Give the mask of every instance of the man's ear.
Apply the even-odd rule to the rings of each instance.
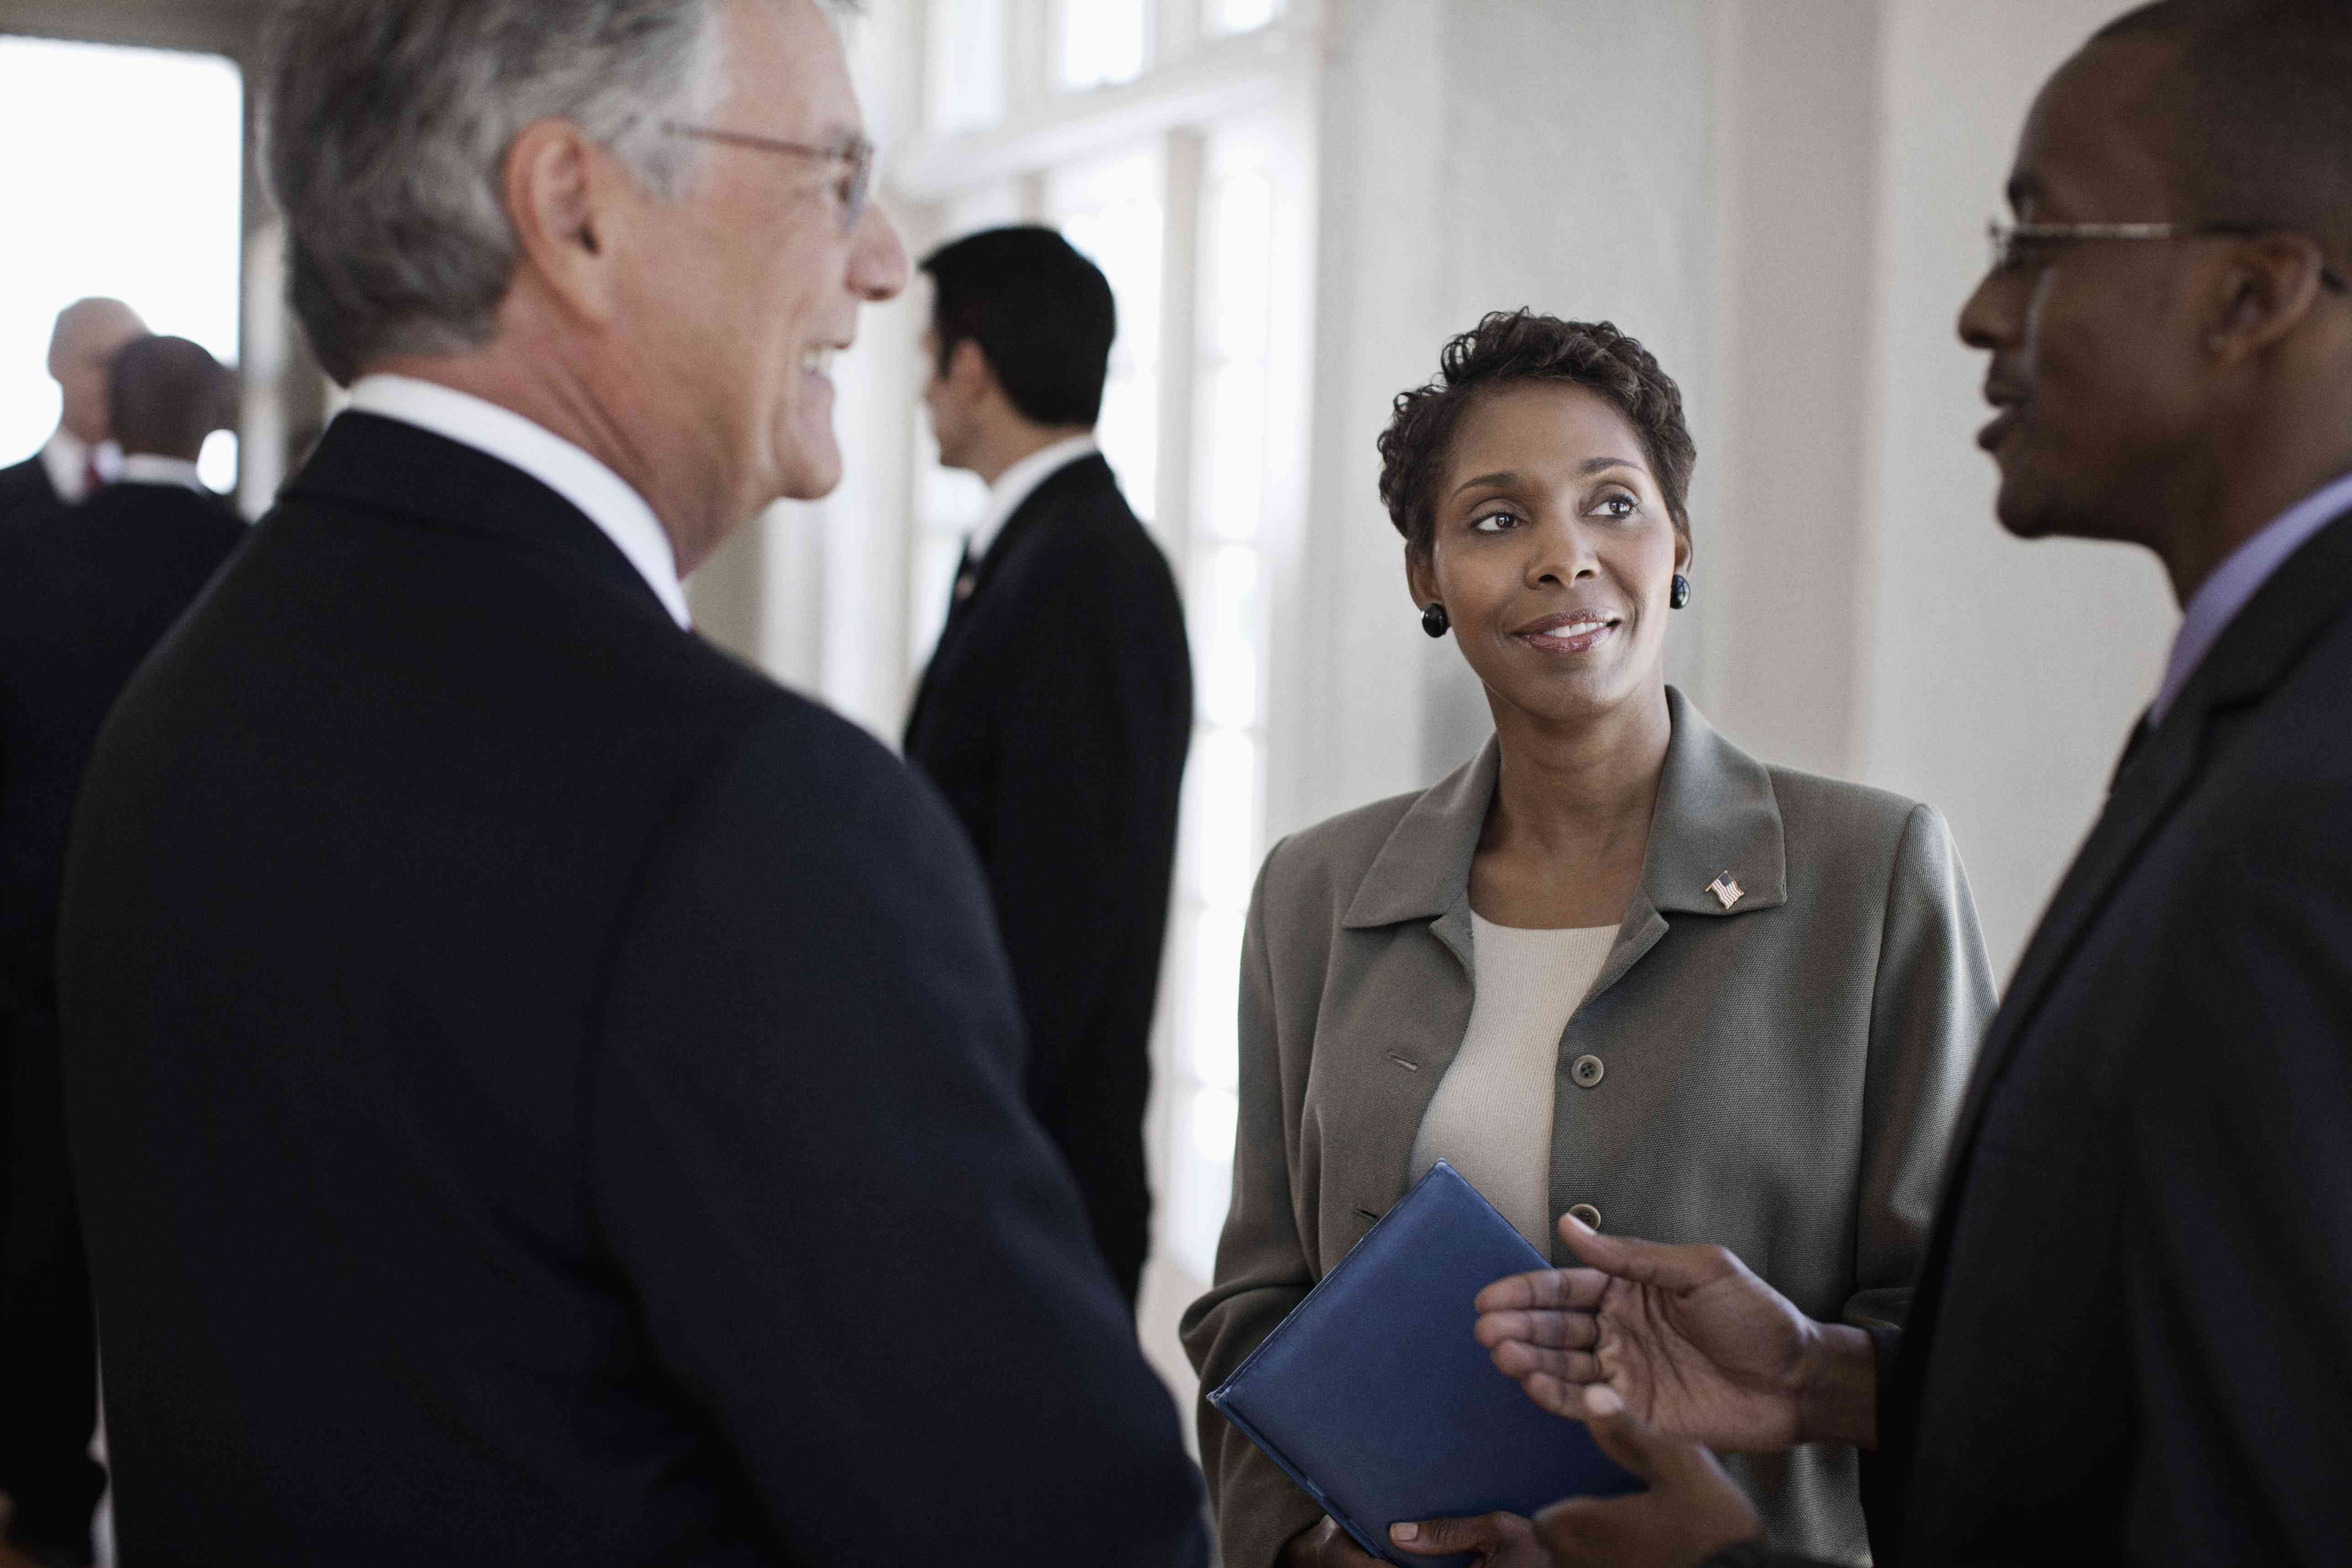
[[[945,379],[964,402],[977,402],[998,388],[996,377],[984,352],[974,339],[967,337],[959,341],[950,353]]]
[[[511,147],[505,165],[507,209],[518,237],[523,262],[562,305],[592,321],[610,321],[616,293],[610,230],[618,215],[611,209],[623,192],[614,166],[575,124],[550,118],[527,126]]]
[[[2251,237],[2233,247],[2230,261],[2221,274],[2218,315],[2207,340],[2209,348],[2224,363],[2236,363],[2259,354],[2296,331],[2309,315],[2322,289],[2323,253],[2315,242],[2301,235],[2280,233]]]

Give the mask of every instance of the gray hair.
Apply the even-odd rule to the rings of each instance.
[[[291,300],[329,374],[346,384],[366,365],[392,354],[452,353],[488,342],[519,259],[519,243],[505,207],[504,163],[521,130],[541,119],[567,119],[614,154],[658,195],[675,199],[689,187],[700,160],[693,142],[662,133],[664,120],[699,121],[722,86],[715,0],[295,0],[273,26],[264,130],[268,183],[287,226]]]

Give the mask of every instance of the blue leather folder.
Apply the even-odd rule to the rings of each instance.
[[[1439,1161],[1209,1397],[1210,1404],[1312,1496],[1369,1552],[1391,1563],[1470,1565],[1473,1556],[1420,1557],[1394,1549],[1386,1533],[1393,1522],[1507,1511],[1528,1515],[1567,1496],[1612,1496],[1640,1489],[1640,1483],[1602,1454],[1582,1424],[1541,1411],[1473,1337],[1475,1295],[1492,1280],[1549,1265],[1450,1164]]]

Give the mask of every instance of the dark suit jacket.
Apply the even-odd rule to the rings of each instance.
[[[119,1534],[126,1564],[650,1564],[1202,1562],[1199,1491],[1169,1395],[1143,1362],[1066,1176],[1019,1101],[1020,1023],[971,857],[933,793],[865,734],[682,632],[608,538],[557,495],[497,459],[391,420],[345,414],[234,564],[125,693],[92,761],[73,847],[59,954],[68,1102],[100,1328]]]
[[[1882,1364],[1872,1534],[1881,1563],[2340,1563],[2352,1531],[2352,515],[2332,523],[2280,569],[2224,632],[2160,725],[2127,755],[2105,811],[2027,948],[1979,1063],[1913,1310],[1891,1369]]]
[[[939,784],[980,854],[1030,1031],[1028,1099],[1077,1176],[1100,1247],[1132,1297],[1149,1247],[1150,1206],[1141,1126],[1150,1081],[1148,1049],[1175,847],[1179,790],[1192,721],[1190,662],[1181,602],[1165,559],[1127,505],[1106,462],[1088,456],[1050,475],[1013,516],[978,566],[971,593],[953,605],[907,725],[906,755]]]
[[[40,454],[37,452],[31,458],[0,469],[0,525],[28,521],[61,508],[64,503],[52,483]]]
[[[81,505],[0,531],[0,1003],[47,1010],[54,1005],[53,954],[57,905],[75,795],[100,723],[133,672],[247,534],[243,521],[222,501],[175,486],[124,483],[101,491]]]

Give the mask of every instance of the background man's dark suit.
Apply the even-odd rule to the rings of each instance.
[[[1150,1085],[1148,1046],[1173,862],[1180,784],[1192,721],[1191,672],[1181,602],[1165,560],[1128,506],[1107,463],[1089,455],[1048,476],[1008,521],[978,566],[971,592],[952,607],[907,725],[906,755],[940,784],[980,853],[1030,1031],[1027,1098],[1076,1176],[1099,1247],[1132,1301],[1149,1248],[1150,1207],[1141,1128]]]
[[[96,1374],[90,1307],[68,1169],[54,1012],[53,957],[58,902],[75,795],[101,721],[133,671],[245,536],[243,522],[221,502],[173,485],[122,484],[100,492],[79,506],[0,526],[0,1024],[11,1042],[5,1154],[6,1218],[0,1238],[0,1489],[18,1496],[20,1537],[71,1543],[85,1537],[104,1478],[85,1453],[95,1426]]]
[[[0,527],[33,521],[60,509],[64,503],[51,481],[42,457],[38,453],[22,462],[0,468]]]
[[[1199,1495],[1169,1397],[1141,1359],[1065,1173],[1019,1102],[1020,1021],[968,847],[932,793],[866,736],[682,632],[607,536],[556,495],[506,464],[394,421],[346,413],[236,563],[126,693],[92,765],[73,847],[60,954],[68,1094],[100,1315],[122,1547],[134,1564],[1200,1563]]]
[[[1873,1542],[1882,1563],[2337,1562],[2352,1539],[2352,1500],[2341,1476],[2352,1442],[2352,1238],[2342,1220],[2352,1183],[2352,516],[2333,522],[2285,563],[2227,627],[2161,724],[2129,752],[2105,812],[2023,956],[1977,1070],[1941,1214],[1890,1382],[1882,1365]]]

